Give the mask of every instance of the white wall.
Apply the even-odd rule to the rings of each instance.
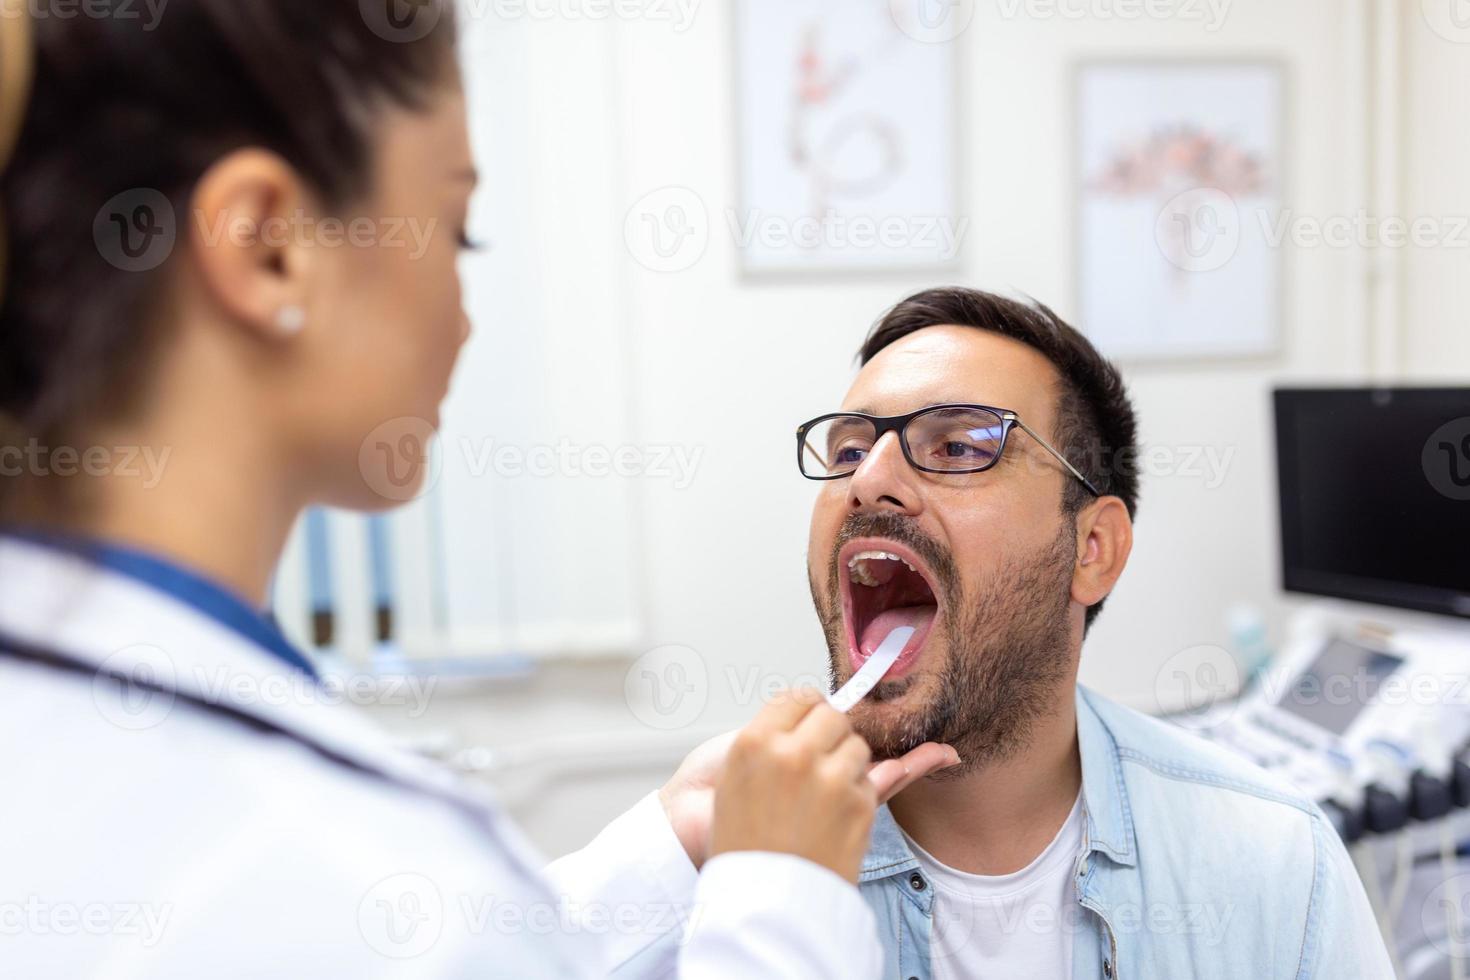
[[[755,710],[745,693],[752,679],[819,675],[825,658],[803,575],[810,490],[792,466],[792,427],[840,401],[863,333],[885,306],[934,280],[927,274],[779,283],[744,281],[721,214],[736,205],[732,23],[727,7],[705,2],[683,33],[666,21],[471,23],[470,31],[491,31],[524,77],[495,98],[515,100],[517,111],[493,113],[500,131],[480,134],[479,150],[493,159],[533,155],[536,165],[507,167],[522,183],[488,191],[511,195],[537,223],[533,242],[496,237],[500,250],[539,256],[538,288],[555,294],[555,316],[606,325],[628,378],[628,433],[641,442],[703,448],[702,466],[687,490],[656,479],[633,486],[637,538],[629,572],[643,608],[643,649],[674,643],[693,650],[679,663],[705,675],[708,703],[685,727],[668,733],[648,726],[646,703],[623,695],[628,661],[552,664],[523,685],[440,693],[424,721],[387,720],[406,729],[446,727],[472,743],[525,746],[554,735],[545,757],[594,760],[530,790],[523,773],[508,780],[512,803],[545,849],[564,852],[658,779],[698,735],[742,722]],[[1148,445],[1231,454],[1219,487],[1189,474],[1146,478],[1131,566],[1084,648],[1082,681],[1144,709],[1155,705],[1156,677],[1170,656],[1201,643],[1229,645],[1224,616],[1233,603],[1253,603],[1278,627],[1289,604],[1278,593],[1268,391],[1279,380],[1357,379],[1382,371],[1383,335],[1411,374],[1463,375],[1470,360],[1462,254],[1403,255],[1402,323],[1371,319],[1366,283],[1369,257],[1359,250],[1318,248],[1287,251],[1284,344],[1275,356],[1238,362],[1125,366]],[[1218,32],[1196,22],[1004,17],[1008,4],[977,4],[976,20],[961,37],[962,191],[971,227],[957,281],[985,288],[1024,291],[1072,313],[1070,142],[1071,67],[1080,58],[1140,54],[1270,57],[1286,65],[1288,84],[1285,206],[1318,220],[1354,212],[1369,200],[1367,0],[1235,0]],[[1402,20],[1408,68],[1403,150],[1407,208],[1470,211],[1470,141],[1462,124],[1470,50],[1427,33],[1407,0]],[[685,272],[655,273],[639,265],[623,246],[623,218],[642,195],[670,184],[693,190],[716,221],[707,253]],[[457,401],[493,352],[503,324],[491,322],[458,379]],[[587,554],[608,575],[622,574],[623,555]]]
[[[1404,260],[1403,321],[1405,328],[1397,351],[1403,373],[1427,380],[1463,381],[1470,367],[1470,233],[1462,228],[1470,214],[1470,129],[1462,123],[1465,92],[1470,91],[1470,27],[1451,29],[1440,4],[1428,3],[1424,7],[1440,12],[1434,21],[1418,15],[1413,3],[1405,13],[1403,30],[1405,82],[1402,95],[1404,156],[1403,181],[1404,214],[1413,217],[1427,216],[1443,223],[1446,235],[1459,241],[1457,245],[1411,251]]]

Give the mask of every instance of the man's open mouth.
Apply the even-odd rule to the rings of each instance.
[[[912,550],[892,540],[880,538],[861,538],[849,542],[839,551],[837,563],[850,663],[854,671],[868,659],[892,630],[905,625],[916,629],[887,677],[901,676],[915,663],[932,628],[939,617],[939,599],[931,570]]]

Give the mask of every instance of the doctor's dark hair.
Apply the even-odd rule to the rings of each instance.
[[[384,106],[424,109],[434,92],[456,79],[454,20],[450,0],[423,0],[406,8],[399,0],[169,0],[164,5],[122,0],[91,0],[71,17],[32,13],[34,76],[13,158],[0,176],[0,215],[7,244],[0,302],[0,445],[17,438],[56,437],[102,413],[125,412],[146,382],[153,355],[166,340],[152,328],[168,276],[194,221],[189,210],[194,186],[211,165],[234,150],[253,146],[274,152],[293,166],[327,208],[348,206],[371,190],[375,122]],[[173,210],[174,249],[158,268],[130,270],[115,252],[127,217],[106,213],[135,200],[167,201]],[[157,230],[158,208],[141,219]],[[106,244],[109,218],[120,225]]]
[[[885,313],[873,327],[859,351],[859,360],[864,366],[883,349],[911,333],[930,326],[955,325],[990,331],[1016,340],[1038,351],[1053,365],[1060,377],[1053,444],[1102,494],[1120,497],[1131,517],[1136,516],[1138,493],[1136,416],[1120,373],[1082,334],[1041,303],[1019,301],[962,286],[927,289],[906,298]],[[1093,498],[1078,480],[1068,478],[1062,500],[1063,512],[1071,518]],[[1101,601],[1087,609],[1085,623],[1089,627],[1103,606]]]

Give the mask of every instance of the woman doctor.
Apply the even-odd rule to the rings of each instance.
[[[0,967],[6,975],[51,977],[492,976],[876,977],[871,915],[853,885],[877,799],[955,757],[938,745],[869,771],[868,749],[839,715],[810,693],[779,697],[733,740],[693,755],[672,781],[547,875],[496,808],[440,770],[396,753],[357,716],[316,699],[313,666],[260,613],[286,536],[306,505],[382,508],[389,456],[371,450],[408,419],[433,425],[467,331],[455,265],[474,177],[448,8],[393,0],[91,0],[84,4],[0,1],[0,221],[4,244],[0,326],[0,664],[3,818],[0,836]],[[433,229],[423,254],[404,247],[402,228]]]

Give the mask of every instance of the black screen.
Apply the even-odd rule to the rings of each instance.
[[[1284,588],[1292,590],[1470,617],[1470,389],[1295,389],[1275,391]]]

